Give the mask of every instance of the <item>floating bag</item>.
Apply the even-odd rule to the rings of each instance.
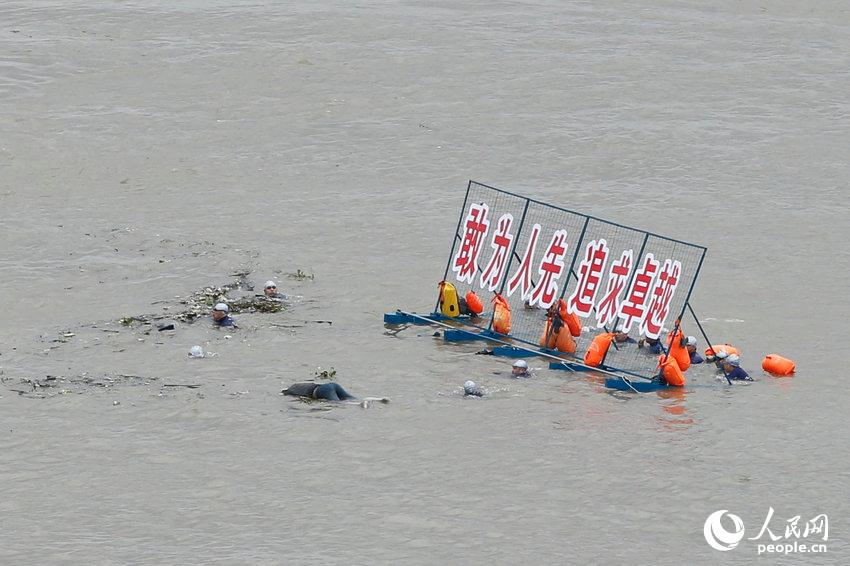
[[[556,342],[557,336],[552,329],[552,323],[551,319],[547,319],[544,328],[543,332],[540,338],[539,343],[540,347],[546,349],[555,349]]]
[[[558,299],[558,309],[561,319],[567,326],[571,335],[577,337],[581,335],[582,327],[580,320],[576,313],[568,314],[567,309],[567,303],[562,299]]]
[[[471,290],[467,292],[465,298],[467,307],[470,312],[475,315],[479,315],[483,312],[484,308],[482,303],[480,299],[474,291]]]
[[[710,348],[706,348],[705,353],[705,357],[713,356],[712,349],[716,353],[722,350],[728,355],[740,355],[740,351],[732,345],[728,344],[721,344],[719,345],[712,345]]]
[[[566,327],[563,327],[556,335],[555,349],[561,352],[572,354],[574,354],[576,350],[576,344],[572,336]]]
[[[546,321],[544,329],[539,342],[541,348],[574,354],[576,350],[576,346],[575,342],[565,326],[557,321],[554,325],[553,331],[553,322],[551,319]]]
[[[663,355],[659,357],[659,366],[662,372],[664,379],[668,385],[681,387],[685,385],[685,377],[676,360],[672,358],[668,358]]]
[[[439,283],[440,295],[440,309],[442,314],[449,317],[457,317],[460,313],[460,307],[456,289],[453,284],[443,281]]]
[[[762,368],[769,373],[778,376],[787,376],[792,374],[796,371],[796,366],[795,362],[777,354],[769,354],[762,360]]]
[[[584,364],[590,367],[595,367],[599,365],[605,357],[613,339],[613,333],[604,333],[595,337],[591,343],[584,357]]]
[[[687,371],[691,364],[690,359],[690,355],[685,345],[683,345],[683,332],[679,328],[672,336],[673,338],[669,348],[669,354],[677,363],[679,368],[682,372]],[[668,334],[668,342],[670,339],[671,334]]]
[[[577,314],[573,313],[572,314],[568,314],[566,318],[564,319],[570,333],[574,337],[580,337],[582,330],[581,322]]]
[[[504,334],[510,334],[511,322],[511,317],[510,308],[508,304],[502,296],[496,293],[492,300],[494,307],[493,328],[497,333]]]

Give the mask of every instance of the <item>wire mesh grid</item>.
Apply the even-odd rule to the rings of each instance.
[[[628,341],[613,343],[604,360],[604,366],[648,377],[656,372],[657,355],[650,354],[648,348],[638,348],[638,338],[656,334],[666,349],[666,333],[683,313],[700,268],[705,248],[557,207],[475,182],[470,181],[446,271],[446,279],[456,286],[460,298],[472,290],[479,295],[487,311],[480,317],[467,323],[483,330],[491,329],[493,313],[490,301],[496,291],[508,301],[511,311],[510,339],[522,345],[538,347],[546,325],[546,306],[562,298],[580,318],[584,328],[576,343],[575,357],[582,358],[596,335],[630,325]],[[624,316],[622,306],[633,292],[643,290],[650,295],[664,273],[670,295],[666,309],[657,309],[655,317]],[[649,296],[644,306],[647,311],[651,301]]]

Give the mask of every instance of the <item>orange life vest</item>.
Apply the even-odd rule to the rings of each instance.
[[[613,333],[604,333],[596,336],[591,343],[584,357],[584,364],[590,367],[595,367],[599,365],[606,355],[614,336]]]
[[[482,303],[480,299],[474,291],[471,290],[467,292],[465,297],[467,306],[470,311],[475,315],[479,315],[483,312],[484,308]]]
[[[690,354],[687,350],[686,345],[682,345],[683,332],[678,328],[674,334],[670,333],[667,338],[668,342],[665,345],[669,344],[669,356],[674,359],[682,372],[687,371],[690,366]],[[672,343],[669,342],[671,336],[672,334]]]
[[[659,357],[659,366],[662,372],[664,379],[668,385],[677,386],[681,387],[685,385],[685,377],[677,361],[673,357],[668,358],[663,355]]]
[[[712,344],[710,348],[706,348],[705,353],[705,357],[714,356],[718,352],[722,350],[728,355],[737,354],[735,355],[740,355],[739,350],[729,344],[721,344],[719,345],[713,345]],[[714,353],[715,354],[711,353],[713,348]]]
[[[555,346],[557,350],[565,353],[574,354],[576,350],[576,344],[572,336],[566,327],[562,327],[561,331],[557,333],[557,337]]]
[[[551,331],[552,323],[551,319],[547,319],[545,324],[544,329],[539,341],[540,348],[551,349],[549,350],[555,349],[557,339],[557,335]]]
[[[769,354],[762,360],[762,368],[767,372],[779,376],[785,376],[793,374],[796,369],[796,363],[793,361],[777,354]]]
[[[497,333],[504,334],[510,334],[511,322],[511,317],[510,308],[507,302],[502,296],[495,292],[492,302],[494,306],[493,328]]]

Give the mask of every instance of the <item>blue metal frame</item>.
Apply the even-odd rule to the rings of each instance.
[[[662,384],[657,381],[635,381],[613,378],[605,378],[605,385],[606,388],[624,391],[644,393],[667,389],[683,389],[682,387],[678,387]]]
[[[570,284],[570,277],[578,278],[574,270],[575,263],[584,243],[588,227],[591,220],[610,226],[626,229],[638,234],[644,234],[644,238],[629,280],[626,289],[630,288],[633,283],[650,236],[664,241],[678,243],[702,250],[702,254],[687,295],[685,303],[677,319],[677,328],[687,307],[706,254],[707,247],[686,242],[610,221],[557,206],[478,182],[469,180],[444,273],[443,280],[447,279],[457,242],[462,239],[459,233],[465,216],[473,184],[480,187],[526,201],[522,215],[499,289],[499,294],[503,294],[510,275],[510,270],[517,255],[517,249],[531,202],[552,209],[583,217],[585,221],[570,263],[569,272],[560,294],[561,299],[565,296]],[[459,325],[474,328],[480,332],[462,329],[453,329],[444,331],[444,339],[448,341],[461,341],[483,339],[496,336],[502,339],[510,339],[516,342],[519,348],[502,347],[494,348],[501,355],[516,357],[522,352],[530,351],[527,356],[536,355],[532,352],[549,352],[544,349],[540,349],[537,343],[510,335],[498,335],[492,331],[494,312],[490,313],[486,328],[480,318],[463,316],[451,318],[439,314],[439,293],[433,314],[424,315],[426,319],[436,321],[453,321]],[[426,324],[428,323],[398,312],[384,314],[384,324]],[[599,366],[600,370],[624,373],[645,379],[650,377],[617,368],[610,368],[604,365],[604,361]],[[560,357],[569,357],[581,362],[580,358],[561,352],[550,352]],[[552,362],[553,369],[564,369],[568,363]],[[527,351],[524,346],[532,346]]]
[[[385,313],[383,318],[384,324],[395,325],[409,324],[426,325],[427,323],[418,318],[413,317],[398,310],[396,313]],[[462,316],[452,318],[438,313],[418,315],[418,316],[432,321],[453,321],[464,324],[472,317]]]

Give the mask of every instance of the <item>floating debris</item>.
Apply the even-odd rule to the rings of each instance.
[[[300,280],[315,280],[315,274],[309,274],[305,272],[298,268],[295,273],[289,273],[286,275],[290,278]]]
[[[337,373],[334,367],[332,367],[328,370],[324,370],[320,367],[318,367],[314,374],[316,379],[327,379],[329,380],[334,378]]]

